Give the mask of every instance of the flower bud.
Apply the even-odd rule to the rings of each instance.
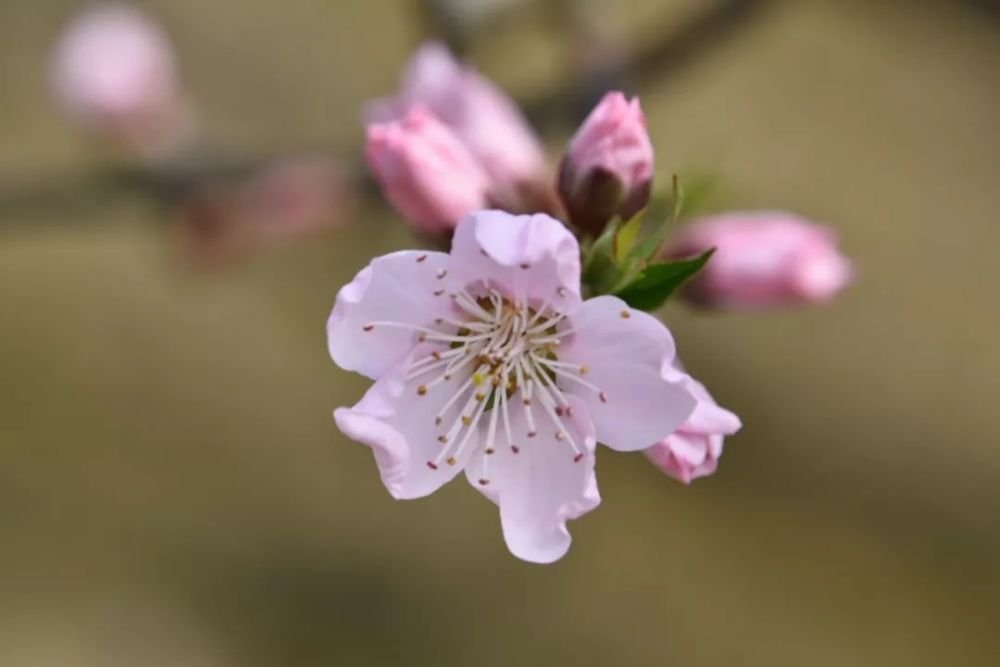
[[[476,161],[450,129],[423,107],[414,107],[399,121],[368,125],[367,132],[366,159],[389,200],[407,219],[423,232],[431,233],[449,232],[466,213],[486,207],[488,180]]]
[[[697,401],[695,409],[687,421],[672,434],[645,451],[646,456],[665,473],[686,484],[697,478],[709,475],[715,472],[722,453],[724,437],[735,434],[741,427],[741,422],[736,415],[718,405],[703,385],[676,367],[666,373],[667,379],[678,384],[690,393]]]
[[[145,155],[164,152],[186,138],[193,126],[192,112],[185,99],[177,71],[174,50],[166,33],[149,17],[127,5],[108,3],[86,10],[70,22],[55,46],[51,63],[51,83],[54,95],[68,118],[74,122],[115,142],[122,147]]]
[[[399,120],[414,105],[424,106],[453,131],[489,178],[491,201],[507,210],[537,210],[530,201],[539,190],[551,189],[542,145],[517,106],[497,85],[472,68],[459,63],[442,43],[430,42],[420,47],[407,66],[400,91],[396,96],[369,102],[362,111],[365,123]]]
[[[706,266],[683,290],[684,297],[703,305],[742,308],[759,308],[827,302],[852,281],[852,263],[839,252],[836,236],[830,229],[785,212],[747,212],[708,217],[684,227],[668,242],[666,254],[676,257],[693,255],[714,247],[716,251]]]
[[[653,150],[646,128],[646,121],[637,98],[628,101],[620,91],[607,94],[587,118],[572,138],[560,168],[559,191],[571,222],[577,227],[597,236],[615,214],[627,220],[644,208],[648,201],[653,170]]]
[[[352,193],[341,165],[331,158],[317,155],[295,155],[264,166],[241,181],[204,182],[197,187],[180,202],[175,228],[180,247],[187,259],[203,266],[221,265],[229,261],[329,232],[347,224],[353,203]]]

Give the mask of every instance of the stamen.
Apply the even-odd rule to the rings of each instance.
[[[495,316],[489,313],[484,309],[469,295],[463,290],[452,295],[456,304],[468,313],[483,320],[496,321]]]
[[[565,428],[560,418],[556,413],[555,408],[556,402],[549,393],[549,388],[545,381],[546,377],[544,373],[538,373],[534,367],[530,366],[528,360],[522,360],[522,364],[524,364],[526,373],[531,373],[534,377],[539,378],[537,387],[540,400],[545,411],[549,416],[553,423],[557,427],[556,439],[562,441],[564,438],[569,443],[574,452],[579,453],[582,451],[573,438]]]

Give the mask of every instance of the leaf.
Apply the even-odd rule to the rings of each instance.
[[[621,273],[614,259],[614,253],[613,249],[615,236],[621,226],[621,221],[616,218],[610,221],[602,233],[590,246],[585,253],[582,270],[583,281],[597,294],[604,294],[621,279]]]
[[[645,216],[645,210],[638,213],[622,226],[615,238],[614,249],[614,255],[615,259],[618,264],[623,264],[629,256],[641,230]]]
[[[640,310],[651,311],[658,309],[681,285],[701,270],[716,250],[712,248],[695,257],[682,260],[652,264],[644,268],[635,279],[617,290],[616,294],[631,306]]]
[[[684,202],[684,193],[677,176],[673,175],[673,209],[670,217],[664,216],[650,235],[635,247],[632,253],[632,258],[642,261],[647,261],[651,259],[658,253],[666,238],[669,227],[679,219]]]

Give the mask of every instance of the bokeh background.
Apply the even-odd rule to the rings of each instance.
[[[643,70],[629,85],[641,96],[658,154],[659,175],[713,172],[718,178],[713,208],[787,208],[832,225],[861,270],[858,282],[833,307],[771,314],[704,314],[671,305],[666,314],[687,364],[746,425],[728,444],[719,474],[684,488],[638,456],[600,452],[601,508],[571,525],[575,545],[563,562],[545,567],[518,562],[504,549],[494,506],[459,482],[423,501],[395,502],[383,491],[368,449],[341,437],[329,413],[359,397],[366,383],[334,367],[325,353],[324,322],[337,289],[374,255],[414,244],[395,215],[369,197],[338,232],[207,270],[180,257],[164,207],[128,187],[61,200],[47,189],[108,167],[89,141],[54,113],[44,73],[51,43],[78,4],[69,1],[5,0],[0,5],[0,623],[0,664],[15,666],[219,665],[990,665],[1000,657],[1000,451],[997,265],[1000,156],[1000,20],[992,3],[939,0],[772,0]],[[171,32],[215,147],[239,155],[324,146],[353,164],[360,151],[359,104],[394,89],[401,65],[431,29],[420,3],[399,1],[159,0],[143,3]],[[467,46],[477,64],[519,98],[546,109],[582,61],[561,17],[569,2],[530,3],[477,33]],[[717,9],[714,0],[647,0],[631,3],[591,3],[604,37],[627,53],[666,40],[700,13]],[[554,158],[578,110],[545,116]]]

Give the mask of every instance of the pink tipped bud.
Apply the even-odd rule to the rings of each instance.
[[[399,93],[393,97],[374,100],[365,105],[363,118],[366,123],[395,121],[403,117],[408,110],[415,105],[427,108],[456,135],[490,179],[490,199],[507,210],[520,209],[535,211],[536,195],[545,195],[544,189],[549,187],[545,156],[541,143],[512,99],[494,83],[472,68],[457,61],[444,45],[429,41],[419,48],[407,66]]]
[[[678,368],[674,368],[667,372],[667,379],[678,384],[692,395],[697,402],[694,412],[675,432],[645,451],[647,457],[666,474],[686,484],[697,478],[715,473],[722,452],[725,437],[736,433],[742,426],[739,417],[718,405],[703,385]]]
[[[682,228],[669,243],[667,253],[676,257],[693,255],[713,247],[717,249],[705,268],[685,289],[685,297],[703,304],[722,307],[755,308],[827,302],[852,281],[852,263],[840,253],[835,235],[830,229],[804,220],[792,214],[777,212],[731,213],[703,219]]]
[[[571,140],[560,169],[559,190],[571,222],[579,228],[597,235],[614,215],[627,219],[638,213],[648,202],[653,171],[653,150],[647,131],[645,118],[637,98],[628,101],[621,92],[613,92],[606,95],[581,126]]]
[[[152,19],[130,6],[108,3],[86,10],[72,20],[61,35],[55,47],[51,64],[51,82],[54,95],[69,119],[92,131],[97,132],[132,150],[146,153],[163,151],[184,138],[192,126],[191,112],[184,98],[176,67],[174,50],[166,33]]]
[[[422,231],[432,233],[449,232],[466,213],[486,207],[488,180],[476,161],[450,129],[423,107],[414,107],[399,121],[368,125],[367,132],[366,159],[388,198],[398,210]]]

